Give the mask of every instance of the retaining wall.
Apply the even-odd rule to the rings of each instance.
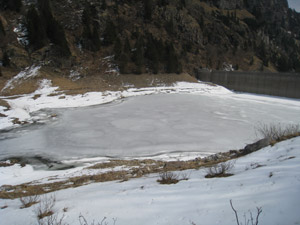
[[[196,78],[202,81],[211,82],[216,84],[221,85],[229,89],[237,91],[253,93],[270,95],[286,97],[293,98],[300,98],[300,74],[292,73],[275,73],[253,72],[235,72],[215,71],[211,72],[203,71],[196,71]]]

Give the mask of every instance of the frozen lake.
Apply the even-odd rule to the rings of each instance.
[[[212,153],[242,148],[246,145],[258,139],[255,133],[255,127],[261,124],[278,123],[287,124],[300,122],[300,102],[296,100],[283,99],[271,97],[242,94],[216,95],[188,94],[159,94],[127,98],[122,101],[91,107],[53,110],[58,114],[57,120],[38,126],[30,126],[20,129],[13,130],[6,133],[1,133],[0,148],[0,159],[12,156],[32,156],[39,155],[61,160],[106,156],[113,157],[130,157],[147,156],[175,152],[189,152]]]

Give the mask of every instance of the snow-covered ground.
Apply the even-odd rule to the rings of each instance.
[[[162,185],[156,182],[159,174],[153,174],[137,179],[121,182],[116,181],[103,183],[97,183],[55,192],[56,202],[54,209],[59,218],[64,214],[64,222],[71,225],[80,224],[78,216],[83,215],[89,224],[100,222],[106,217],[105,222],[120,225],[125,224],[138,225],[142,224],[146,225],[161,224],[165,225],[202,224],[211,225],[216,224],[229,225],[236,224],[234,213],[230,206],[229,200],[233,200],[233,205],[238,212],[240,220],[244,225],[244,216],[250,220],[250,211],[256,218],[256,207],[262,207],[262,213],[259,217],[259,224],[266,225],[289,225],[300,224],[299,208],[300,204],[300,137],[279,143],[272,147],[267,147],[259,151],[236,160],[232,172],[234,176],[223,178],[205,179],[206,169],[183,171],[189,175],[189,179],[172,185]],[[36,211],[39,206],[35,205],[25,209],[20,209],[21,203],[18,199],[14,200],[0,199],[0,220],[0,224],[37,224]],[[29,178],[30,166],[22,167],[14,166],[13,170],[1,168],[1,184],[10,184],[9,180],[19,179],[24,181],[25,177]],[[44,171],[36,171],[31,176],[32,180]],[[60,171],[59,173],[67,173],[67,171]]]

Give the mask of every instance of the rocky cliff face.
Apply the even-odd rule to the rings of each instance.
[[[127,0],[71,0],[67,1],[61,0],[11,0],[0,3],[0,55],[2,80],[32,64],[41,65],[54,73],[67,74],[74,71],[82,76],[88,76],[92,74],[102,76],[113,73],[179,73],[183,71],[193,74],[195,69],[204,68],[221,70],[225,69],[267,71],[300,71],[300,15],[294,11],[288,8],[287,0],[150,0],[137,1]]]

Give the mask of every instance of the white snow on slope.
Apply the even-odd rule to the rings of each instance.
[[[80,224],[78,218],[80,214],[84,215],[90,225],[94,221],[100,223],[105,216],[108,223],[113,224],[113,218],[117,219],[116,225],[128,224],[133,225],[151,225],[155,224],[164,225],[204,224],[209,225],[217,224],[228,225],[236,224],[235,217],[229,203],[231,198],[234,206],[237,210],[241,221],[244,222],[244,214],[249,220],[250,210],[256,217],[256,207],[262,207],[262,213],[259,218],[259,224],[266,225],[289,225],[300,224],[299,208],[300,204],[300,137],[298,137],[266,148],[236,160],[232,172],[234,176],[223,178],[217,178],[207,179],[203,177],[207,174],[205,169],[186,171],[190,176],[189,180],[170,185],[162,185],[156,182],[159,174],[154,174],[138,179],[132,179],[126,182],[116,182],[97,183],[56,192],[56,204],[55,209],[59,216],[65,215],[64,223],[75,225]],[[34,212],[38,205],[25,209],[20,209],[21,204],[19,200],[8,200],[0,199],[0,207],[6,206],[8,207],[0,210],[0,224],[23,224],[38,224]],[[10,184],[9,179],[18,176],[22,180],[22,175],[30,171],[28,166],[22,168],[14,166],[12,174],[4,168],[0,168],[1,177],[5,178],[6,182]],[[39,176],[45,172],[36,170],[32,175],[32,179]],[[63,214],[63,208],[68,210]]]
[[[42,66],[38,66],[32,65],[34,66],[28,67],[23,71],[22,71],[11,79],[9,80],[1,91],[2,92],[8,89],[13,89],[15,85],[19,83],[23,80],[23,81],[36,76],[38,75],[38,72],[41,67]]]

